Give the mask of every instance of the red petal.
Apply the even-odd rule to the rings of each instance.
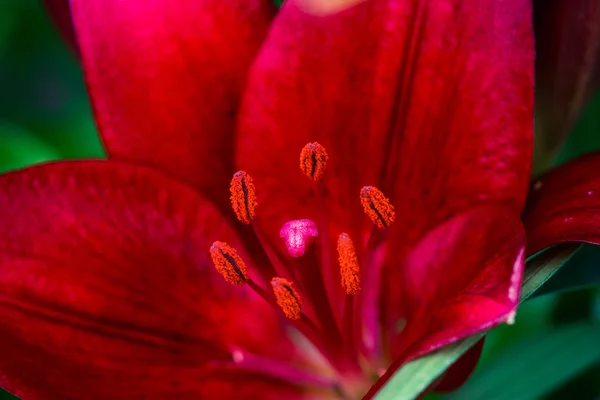
[[[535,0],[534,5],[537,61],[536,66],[536,156],[540,157],[538,167],[544,167],[543,162],[549,162],[577,120],[582,110],[600,85],[600,0]]]
[[[190,188],[152,170],[109,161],[87,161],[49,164],[0,176],[0,217],[2,221],[0,263],[0,340],[4,348],[0,362],[0,384],[19,395],[29,398],[109,398],[118,393],[124,398],[155,396],[160,398],[197,397],[204,386],[214,384],[209,372],[220,363],[231,364],[233,350],[289,359],[292,351],[269,306],[247,289],[227,285],[211,264],[208,248],[215,239],[227,241],[245,254],[234,233],[217,210]],[[240,379],[257,380],[239,371]],[[264,391],[264,383],[254,383]],[[204,367],[209,375],[201,375]]]
[[[530,0],[491,0],[467,2],[456,0],[411,1],[405,0],[371,0],[333,15],[317,16],[304,13],[295,0],[288,0],[276,20],[251,72],[243,104],[237,156],[240,167],[251,173],[262,190],[262,212],[266,228],[274,232],[287,218],[317,218],[316,189],[298,170],[298,154],[306,142],[317,141],[325,146],[330,155],[324,185],[328,194],[327,215],[340,229],[356,228],[359,211],[357,198],[361,185],[375,185],[392,197],[398,212],[397,224],[408,237],[406,243],[417,241],[422,233],[452,215],[480,202],[500,201],[520,213],[526,195],[531,153],[533,110],[533,53]]]
[[[78,51],[78,48],[73,25],[70,12],[69,4],[69,0],[42,0],[57,27],[69,45],[73,50]]]
[[[395,268],[402,273],[388,275],[386,279],[403,282],[400,290],[406,302],[406,331],[399,336],[397,355],[401,347],[411,346],[406,357],[412,358],[511,318],[518,303],[522,272],[525,237],[521,222],[509,210],[495,206],[486,206],[458,215],[428,233],[409,254],[402,268]],[[396,315],[397,304],[387,304],[388,318]]]
[[[400,273],[388,275],[384,278],[396,282],[396,290],[405,300],[405,305],[394,299],[386,304],[388,333],[393,339],[392,355],[397,359],[368,394],[372,395],[405,362],[445,345],[490,328],[498,323],[511,321],[517,307],[524,263],[525,234],[520,221],[509,209],[496,206],[482,206],[456,216],[429,232],[409,254],[401,268],[395,268]],[[406,322],[402,331],[397,333],[398,317],[403,317]],[[397,310],[407,310],[403,315]]]
[[[88,85],[102,137],[108,152],[114,158],[131,160],[166,171],[175,177],[196,186],[212,197],[226,200],[228,183],[232,172],[234,127],[240,94],[247,70],[269,26],[274,7],[269,0],[184,0],[175,2],[168,0],[125,1],[117,0],[72,0],[71,5]]]
[[[600,197],[600,153],[595,153],[577,159],[567,164],[560,166],[541,177],[533,186],[525,213],[523,217],[528,239],[527,255],[531,255],[550,246],[560,243],[569,242],[587,242],[595,244],[600,244]]]

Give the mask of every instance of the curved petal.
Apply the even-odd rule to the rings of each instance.
[[[228,185],[232,172],[234,128],[240,94],[248,68],[269,26],[274,7],[269,0],[185,0],[174,2],[167,0],[72,0],[71,5],[85,73],[101,135],[109,155],[116,159],[126,159],[162,170],[202,190],[210,197],[226,202]]]
[[[398,213],[397,224],[403,232],[406,244],[414,243],[422,233],[452,215],[480,202],[503,202],[519,214],[526,195],[531,154],[533,110],[533,51],[530,0],[489,0],[473,2],[454,0],[370,0],[336,13],[323,16],[308,13],[302,6],[307,1],[287,0],[281,10],[250,73],[240,117],[237,159],[239,166],[254,176],[258,187],[262,186],[263,226],[273,232],[289,218],[319,218],[316,187],[299,173],[298,154],[307,142],[318,141],[327,148],[330,158],[323,182],[327,198],[326,213],[338,230],[358,230],[362,223],[357,194],[363,185],[379,186],[395,203]]]
[[[408,312],[405,316],[407,320],[406,333],[399,336],[399,340],[417,340],[411,344],[407,357],[412,358],[466,336],[486,329],[495,324],[511,320],[517,307],[524,263],[525,233],[521,222],[510,210],[495,206],[484,206],[456,216],[428,233],[409,254],[402,269],[404,278],[402,289]],[[418,333],[410,339],[408,332]],[[388,308],[394,308],[394,304],[387,304]]]
[[[403,275],[392,277],[398,282],[403,282],[396,292],[400,292],[404,301],[406,327],[396,338],[395,357],[411,348],[405,357],[412,358],[511,318],[518,303],[518,295],[521,281],[525,243],[525,234],[520,220],[508,209],[496,206],[483,206],[458,215],[429,232],[408,255],[401,269]],[[397,303],[387,303],[384,310],[388,318],[397,318]]]
[[[570,0],[535,0],[534,6],[536,45],[536,166],[541,169],[550,161],[573,126],[585,106],[600,85],[600,0],[581,0],[574,2]]]
[[[569,242],[587,242],[600,245],[600,191],[600,153],[594,153],[560,166],[544,175],[534,183],[523,218],[528,239],[527,255],[531,255],[550,246],[560,243]]]
[[[188,398],[206,385],[216,384],[210,373],[216,367],[228,365],[245,353],[289,359],[294,353],[270,306],[246,287],[234,287],[226,283],[211,263],[208,249],[215,239],[227,241],[245,254],[233,230],[213,206],[187,186],[149,169],[110,161],[82,161],[42,165],[0,176],[0,248],[0,339],[4,348],[0,363],[0,385],[26,398],[108,398],[119,392],[123,398],[176,397]],[[249,381],[264,389],[264,383],[248,375]],[[238,370],[242,382],[247,376]]]
[[[397,283],[395,291],[402,294],[404,304],[394,302],[385,304],[387,327],[387,336],[392,338],[392,355],[395,360],[384,375],[370,391],[370,396],[404,363],[419,356],[503,322],[512,322],[518,303],[524,265],[525,235],[521,222],[508,208],[496,206],[482,206],[456,216],[427,233],[408,255],[402,267],[403,274],[402,279],[395,278]],[[396,312],[398,307],[408,311],[403,314]],[[387,299],[397,300],[394,296],[388,296]]]

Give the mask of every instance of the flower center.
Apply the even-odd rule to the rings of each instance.
[[[224,242],[215,241],[210,249],[210,254],[217,271],[232,285],[247,285],[272,306],[281,310],[290,323],[305,339],[300,345],[305,351],[308,342],[323,358],[316,369],[334,376],[332,390],[340,397],[346,399],[360,398],[385,368],[382,364],[382,347],[376,338],[380,336],[376,309],[378,305],[375,265],[376,251],[381,243],[381,235],[374,229],[368,242],[363,261],[359,263],[355,246],[348,233],[341,232],[337,239],[338,263],[342,292],[328,287],[324,278],[327,270],[333,268],[327,240],[327,220],[325,210],[325,192],[322,181],[329,156],[324,147],[317,142],[306,144],[300,154],[300,170],[318,186],[323,237],[319,239],[319,230],[316,223],[309,219],[290,220],[281,227],[280,234],[292,259],[282,260],[282,256],[267,251],[266,242],[253,222],[256,217],[256,189],[252,178],[245,171],[238,171],[233,176],[230,187],[232,207],[239,221],[251,226],[258,242],[262,243],[271,264],[266,272],[273,274],[268,278],[263,270],[263,282],[256,282],[249,277],[246,264],[236,250]],[[382,192],[372,186],[366,186],[361,189],[359,198],[366,214],[378,229],[387,229],[395,218],[394,208]],[[237,363],[245,361],[242,350],[236,349],[232,354],[233,361]],[[290,379],[298,381],[297,375],[289,372]],[[279,376],[287,366],[278,366]],[[318,246],[313,243],[318,240],[322,243]]]

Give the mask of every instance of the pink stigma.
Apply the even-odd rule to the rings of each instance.
[[[312,243],[313,238],[318,237],[318,230],[316,225],[311,219],[302,219],[298,220],[292,220],[284,223],[280,231],[280,238],[285,239],[286,246],[289,254],[295,258],[302,256],[306,250],[306,246]]]

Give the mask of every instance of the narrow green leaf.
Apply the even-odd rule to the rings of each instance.
[[[456,343],[449,345],[438,351],[424,356],[418,359],[408,363],[397,371],[375,396],[375,400],[407,400],[416,398],[440,375],[465,352],[485,335],[482,333],[465,339]]]
[[[449,400],[472,399],[501,400],[509,399],[530,400],[538,399],[557,388],[563,383],[576,376],[600,360],[600,324],[587,322],[537,333],[522,339],[505,349],[483,370],[477,372],[460,390],[445,398]]]
[[[480,339],[484,336],[485,332],[467,338],[408,363],[398,370],[373,398],[377,400],[410,400],[415,399],[453,363]],[[561,245],[538,254],[528,260],[525,272],[521,294],[521,301],[527,299],[563,265],[564,265],[580,246],[576,244]]]
[[[580,250],[582,245],[576,243],[572,243],[554,247],[530,257],[527,261],[526,268],[524,275],[521,293],[521,297],[520,301],[522,302],[531,296]]]

